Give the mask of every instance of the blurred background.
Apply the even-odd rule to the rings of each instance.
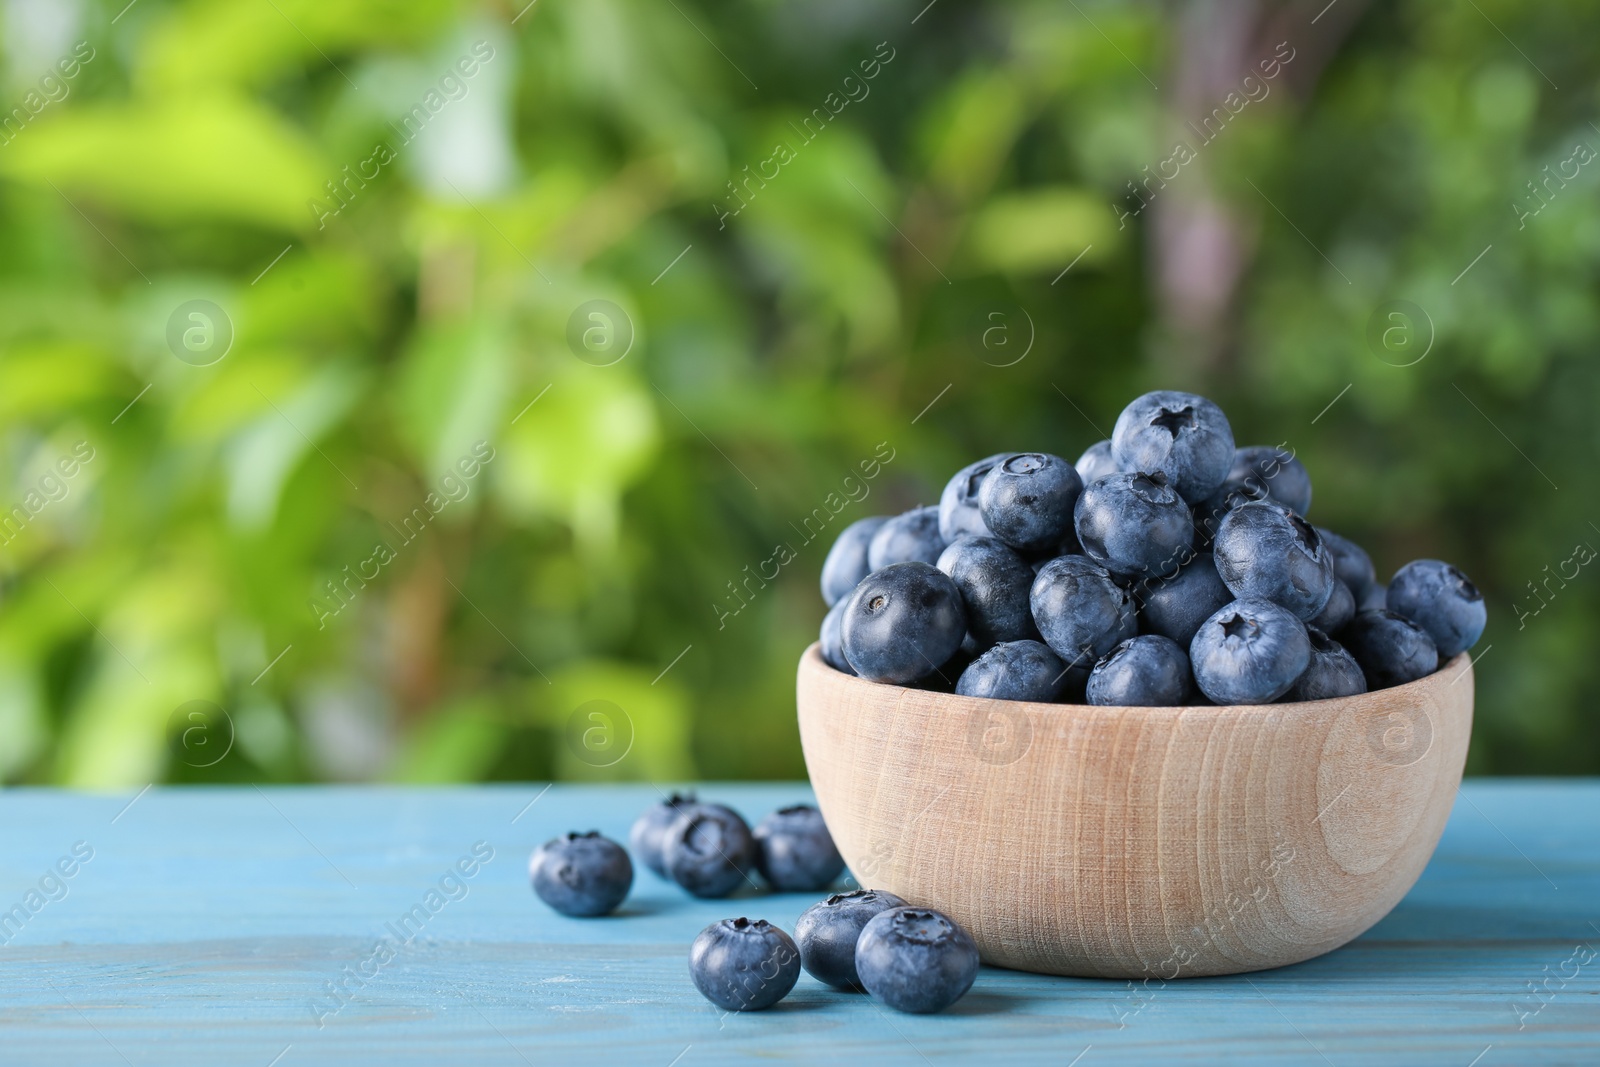
[[[805,775],[794,718],[794,665],[823,617],[817,575],[831,537],[853,519],[931,502],[957,467],[1003,448],[1076,454],[1107,433],[1124,403],[1151,387],[1195,389],[1224,405],[1240,444],[1285,444],[1314,475],[1313,520],[1363,542],[1385,576],[1417,555],[1456,561],[1488,596],[1471,774],[1600,772],[1600,587],[1596,490],[1600,234],[1599,7],[1575,1],[1202,3],[712,0],[110,0],[4,0],[0,209],[0,780],[123,789],[160,781],[794,778]]]

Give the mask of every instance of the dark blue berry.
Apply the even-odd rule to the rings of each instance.
[[[1044,644],[1031,640],[997,643],[966,667],[954,690],[961,695],[1020,701],[1054,702],[1066,687],[1068,671],[1065,664]]]
[[[1172,576],[1152,575],[1141,578],[1133,593],[1140,604],[1141,630],[1167,637],[1186,649],[1202,622],[1214,612],[1235,598],[1218,575],[1211,553],[1199,553]]]
[[[1475,585],[1457,568],[1438,560],[1424,559],[1408,563],[1395,574],[1388,585],[1386,600],[1388,609],[1412,621],[1429,633],[1442,657],[1450,658],[1473,646],[1481,635],[1486,624],[1486,607],[1482,595]]]
[[[764,818],[752,831],[758,846],[757,861],[759,870],[773,888],[782,891],[819,891],[831,885],[844,868],[844,862],[836,848],[819,810],[810,805],[797,805],[780,809]]]
[[[867,559],[870,573],[896,563],[916,561],[934,565],[945,546],[945,541],[939,532],[937,507],[929,506],[914,509],[889,519],[878,528],[869,542]]]
[[[805,971],[826,984],[841,989],[855,989],[861,986],[856,967],[856,947],[862,930],[870,920],[882,912],[905,905],[905,900],[884,890],[857,890],[846,894],[835,894],[806,910],[796,922],[795,937]]]
[[[993,535],[1019,551],[1036,552],[1055,549],[1073,526],[1074,506],[1082,489],[1082,483],[1074,467],[1058,456],[1042,453],[1021,453],[1006,458],[986,475],[979,491],[979,508],[984,522]]]
[[[1235,507],[1251,501],[1270,499],[1265,488],[1254,480],[1237,480],[1229,479],[1207,499],[1193,507],[1196,545],[1209,546],[1213,544],[1217,530],[1224,516]]]
[[[1286,702],[1319,700],[1345,697],[1367,692],[1367,687],[1363,671],[1352,655],[1342,646],[1317,628],[1307,626],[1307,634],[1311,649],[1311,657],[1307,668],[1282,698]]]
[[[689,972],[696,987],[711,1002],[729,1011],[748,1011],[765,1009],[778,1002],[792,990],[800,973],[800,953],[793,940],[783,931],[764,920],[741,918],[721,920],[708,926],[696,938],[689,953]]]
[[[820,631],[819,638],[820,652],[825,662],[836,669],[853,676],[856,672],[844,656],[842,646],[842,619],[849,602],[847,598],[834,604],[825,615]]]
[[[1083,452],[1074,465],[1085,487],[1090,483],[1108,475],[1120,472],[1112,456],[1111,443],[1109,439],[1095,443]]]
[[[1180,706],[1187,703],[1192,688],[1190,667],[1187,654],[1175,641],[1161,635],[1141,635],[1123,641],[1095,664],[1086,685],[1086,701],[1092,705],[1153,707],[1158,706]]]
[[[968,630],[977,652],[995,643],[1037,638],[1037,630],[1032,619],[1029,598],[1035,572],[1027,561],[998,539],[985,536],[966,536],[949,545],[938,559],[937,568],[950,577],[960,592]]]
[[[1030,596],[1033,616],[1045,643],[1067,664],[1087,672],[1096,660],[1137,631],[1137,614],[1132,596],[1103,568],[1085,556],[1062,556],[1047,563],[1036,576]]]
[[[870,920],[863,929],[856,947],[856,967],[862,985],[876,999],[898,1011],[918,1013],[938,1012],[956,1002],[971,987],[979,967],[979,953],[969,934],[952,920],[935,910],[913,907],[899,907],[883,912]]]
[[[1190,645],[1191,668],[1198,687],[1217,705],[1257,704],[1273,702],[1283,695],[1304,672],[1310,661],[1310,643],[1302,620],[1280,606],[1264,599],[1240,599],[1215,612],[1201,626]]]
[[[529,870],[533,889],[542,901],[560,913],[576,917],[594,917],[610,913],[625,899],[632,885],[633,867],[625,848],[593,831],[586,833],[570,833],[545,843],[532,853]]]
[[[1259,598],[1277,603],[1303,621],[1317,617],[1332,594],[1334,582],[1333,560],[1315,529],[1299,515],[1272,501],[1253,501],[1237,506],[1224,516],[1215,538],[1214,553],[1217,571],[1230,590],[1240,599]]]
[[[821,590],[825,603],[831,607],[844,598],[871,570],[868,564],[868,549],[873,536],[888,521],[887,517],[875,516],[861,519],[847,526],[836,539],[824,561],[821,574]]]
[[[1341,580],[1335,578],[1330,596],[1323,608],[1318,614],[1307,622],[1308,627],[1313,627],[1326,633],[1333,634],[1340,632],[1353,618],[1357,610],[1355,599],[1348,586]]]
[[[664,865],[669,877],[694,896],[706,898],[725,897],[743,884],[751,884],[747,873],[756,867],[757,845],[746,823],[736,812],[722,805],[699,803],[684,807],[665,835],[663,846]]]
[[[1361,611],[1341,634],[1341,640],[1363,669],[1369,690],[1378,690],[1411,682],[1433,673],[1438,665],[1437,647],[1427,632],[1407,618],[1388,610]]]
[[[635,821],[630,831],[629,844],[634,854],[647,868],[660,877],[668,878],[664,857],[664,846],[667,833],[684,809],[697,803],[693,791],[682,794],[675,792],[644,810]]]
[[[1191,504],[1208,498],[1223,482],[1234,459],[1234,439],[1227,418],[1216,404],[1195,394],[1170,391],[1158,391],[1142,395],[1127,406],[1117,419],[1111,439],[1113,460],[1120,471],[1162,472],[1181,496]]]
[[[1273,446],[1248,446],[1237,449],[1226,480],[1249,481],[1261,487],[1269,497],[1302,516],[1307,513],[1312,499],[1312,487],[1309,473],[1301,462],[1292,453]]]
[[[978,505],[978,493],[984,478],[993,467],[1009,457],[1012,453],[999,453],[968,465],[952,477],[942,491],[939,506],[939,533],[948,544],[965,535],[986,535],[990,533],[981,516]]]
[[[841,626],[844,656],[862,677],[872,681],[904,685],[934,672],[958,650],[967,628],[959,590],[949,576],[928,563],[914,561],[895,564],[874,572],[860,583],[850,597]]]
[[[1075,531],[1086,555],[1115,574],[1127,576],[1166,572],[1186,561],[1192,552],[1194,530],[1191,510],[1162,474],[1133,473],[1109,475],[1089,485],[1080,496],[1075,511]]]
[[[1333,558],[1336,576],[1349,587],[1359,607],[1364,604],[1364,599],[1376,580],[1374,566],[1368,554],[1357,543],[1318,526],[1317,531]]]

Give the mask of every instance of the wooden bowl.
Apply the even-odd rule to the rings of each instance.
[[[987,700],[872,683],[832,669],[812,644],[801,659],[798,674],[798,723],[811,782],[836,844],[860,883],[945,912],[968,929],[989,964],[1045,973],[1126,978],[1215,975],[1271,968],[1309,959],[1347,943],[1386,915],[1415,883],[1440,838],[1460,782],[1474,707],[1471,662],[1462,654],[1425,680],[1350,698],[1293,704],[1167,708],[1118,708]]]

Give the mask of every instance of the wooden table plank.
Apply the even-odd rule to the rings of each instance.
[[[691,1066],[750,1062],[921,1064],[944,1062],[1099,1064],[1437,1064],[1455,1067],[1600,1062],[1600,781],[1469,781],[1433,862],[1396,911],[1347,949],[1276,972],[1136,986],[1126,982],[1055,978],[984,968],[971,994],[941,1017],[894,1016],[863,997],[831,992],[804,974],[794,993],[771,1012],[724,1016],[697,995],[686,975],[687,944],[705,923],[735,913],[766,917],[788,929],[815,897],[783,894],[697,902],[642,870],[622,915],[602,920],[569,920],[544,909],[527,889],[525,863],[532,846],[565,830],[595,828],[622,840],[635,813],[658,795],[652,787],[307,788],[157,789],[133,798],[21,789],[0,793],[0,990],[0,1063],[89,1065],[532,1064]],[[810,795],[803,784],[701,786],[754,818]],[[420,903],[417,935],[385,966],[372,961],[374,943]],[[487,860],[458,882],[445,876],[476,847]],[[328,984],[350,973],[344,1002],[327,997]]]

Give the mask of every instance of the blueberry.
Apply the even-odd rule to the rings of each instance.
[[[894,564],[872,573],[858,585],[850,597],[841,625],[842,645],[846,658],[861,676],[872,681],[904,685],[935,671],[958,650],[967,627],[960,591],[950,577],[928,563],[912,561]]]
[[[848,600],[841,600],[830,608],[824,618],[819,635],[820,652],[825,662],[836,669],[848,674],[855,675],[855,671],[843,654],[841,624],[843,616],[848,604]]]
[[[1137,631],[1137,616],[1133,598],[1106,570],[1085,556],[1062,556],[1047,563],[1036,576],[1030,598],[1033,616],[1045,643],[1067,664],[1079,668],[1085,675],[1097,659]]]
[[[795,937],[805,970],[825,984],[842,989],[857,989],[861,985],[856,966],[856,947],[862,930],[872,918],[884,911],[905,906],[905,901],[888,891],[863,889],[843,894],[835,894],[805,910],[795,924]]]
[[[634,853],[652,872],[663,878],[668,878],[664,857],[665,836],[684,808],[696,804],[696,798],[693,792],[682,794],[676,792],[646,809],[635,821],[630,831],[629,844]]]
[[[871,573],[890,565],[913,560],[934,564],[945,547],[945,541],[938,531],[938,507],[929,506],[916,508],[889,519],[876,530],[869,543],[867,559]]]
[[[1409,619],[1427,631],[1436,644],[1439,654],[1448,659],[1473,646],[1481,635],[1486,623],[1486,608],[1481,592],[1460,570],[1439,560],[1423,559],[1406,564],[1391,578],[1386,595],[1388,609]]]
[[[1357,601],[1357,613],[1372,610],[1387,610],[1387,592],[1388,586],[1382,583],[1373,582],[1364,594],[1359,595]]]
[[[1037,638],[1038,634],[1031,615],[1029,596],[1035,571],[1024,559],[998,539],[986,536],[966,536],[949,545],[939,557],[937,568],[949,576],[960,592],[969,634],[974,642],[974,651],[982,651],[994,643]]]
[[[1280,606],[1264,599],[1240,599],[1215,612],[1201,626],[1190,645],[1190,658],[1195,681],[1207,697],[1219,705],[1270,703],[1283,695],[1303,673],[1310,661],[1311,649],[1305,626],[1298,617]]]
[[[1306,669],[1281,699],[1296,702],[1346,697],[1366,692],[1367,686],[1363,671],[1353,656],[1340,644],[1315,627],[1307,626],[1307,634],[1311,649],[1310,661]]]
[[[862,985],[875,999],[902,1012],[929,1013],[943,1010],[964,995],[973,983],[980,963],[977,947],[965,930],[938,911],[907,906],[884,911],[870,920],[863,929],[856,947],[856,966]]]
[[[1021,640],[996,644],[971,663],[960,676],[954,691],[960,695],[1032,702],[1051,702],[1057,699],[1067,684],[1067,666],[1045,645],[1035,640]]]
[[[1182,706],[1188,701],[1191,690],[1191,673],[1187,653],[1174,641],[1161,635],[1142,635],[1125,640],[1097,662],[1089,677],[1086,688],[1087,702],[1092,705],[1130,706]]]
[[[1128,405],[1119,416],[1112,435],[1112,458],[1120,471],[1162,472],[1180,495],[1191,504],[1206,499],[1224,482],[1234,457],[1234,441],[1229,421],[1218,406],[1197,394],[1158,390],[1141,396]]]
[[[1269,497],[1302,516],[1307,513],[1312,499],[1312,487],[1309,473],[1301,462],[1292,453],[1273,446],[1250,446],[1237,449],[1226,479],[1252,482],[1261,487]]]
[[[1118,575],[1135,575],[1166,570],[1182,563],[1192,549],[1194,531],[1191,511],[1163,474],[1134,472],[1110,475],[1090,484],[1079,498],[1075,513],[1075,529],[1085,555]]]
[[[1352,541],[1319,526],[1317,530],[1333,557],[1336,576],[1349,587],[1358,605],[1364,605],[1364,597],[1376,582],[1375,571],[1371,558],[1361,547]]]
[[[757,845],[746,823],[736,812],[722,805],[699,803],[685,806],[664,836],[663,852],[665,868],[670,878],[696,897],[713,898],[726,896],[748,880],[748,872],[756,866]]]
[[[800,953],[793,940],[783,931],[764,920],[741,918],[719,920],[702,930],[693,943],[689,955],[689,972],[696,987],[711,1002],[729,1011],[748,1011],[765,1009],[778,1002],[792,990],[800,974]]]
[[[1229,478],[1215,493],[1193,508],[1196,545],[1209,546],[1214,542],[1216,532],[1224,516],[1234,508],[1246,502],[1269,499],[1266,488],[1253,479],[1236,480]]]
[[[983,479],[993,467],[1009,457],[1012,453],[999,453],[970,464],[953,476],[942,491],[939,506],[939,533],[948,544],[963,535],[988,535],[989,531],[979,511],[978,495]]]
[[[875,516],[858,520],[845,528],[834,542],[824,561],[821,574],[821,589],[824,601],[830,608],[845,597],[870,571],[867,560],[869,544],[877,531],[888,521],[887,517]]]
[[[1307,625],[1329,634],[1335,634],[1342,630],[1353,618],[1357,610],[1355,599],[1348,586],[1341,580],[1335,577],[1332,591],[1326,604],[1317,615],[1308,621]]]
[[[758,845],[757,862],[759,871],[775,889],[782,891],[819,891],[830,885],[844,869],[844,863],[817,808],[807,805],[797,805],[780,809],[764,818],[752,831]]]
[[[1281,605],[1303,621],[1317,617],[1332,594],[1334,579],[1333,560],[1315,529],[1296,513],[1272,501],[1253,501],[1239,505],[1225,515],[1217,531],[1214,550],[1217,571],[1230,590],[1239,598],[1262,598]]]
[[[1110,440],[1103,440],[1091,446],[1081,454],[1074,466],[1085,486],[1102,477],[1120,472],[1113,458]]]
[[[610,913],[625,899],[632,885],[633,867],[625,848],[593,831],[584,834],[570,833],[541,845],[531,856],[529,870],[533,890],[543,902],[562,914],[577,917],[594,917]]]
[[[1378,690],[1411,682],[1431,674],[1438,666],[1437,647],[1427,632],[1409,619],[1389,610],[1361,611],[1342,633],[1342,642],[1363,669],[1369,690]]]
[[[1061,457],[1043,453],[1020,453],[1007,458],[990,470],[979,488],[978,502],[983,521],[992,533],[1007,544],[1021,551],[1036,552],[1053,549],[1072,527],[1074,506],[1082,489],[1082,483],[1075,469]]]
[[[1151,575],[1141,580],[1135,592],[1140,602],[1141,630],[1167,637],[1186,649],[1202,622],[1214,612],[1235,598],[1219,577],[1211,553],[1199,553],[1172,576]]]

